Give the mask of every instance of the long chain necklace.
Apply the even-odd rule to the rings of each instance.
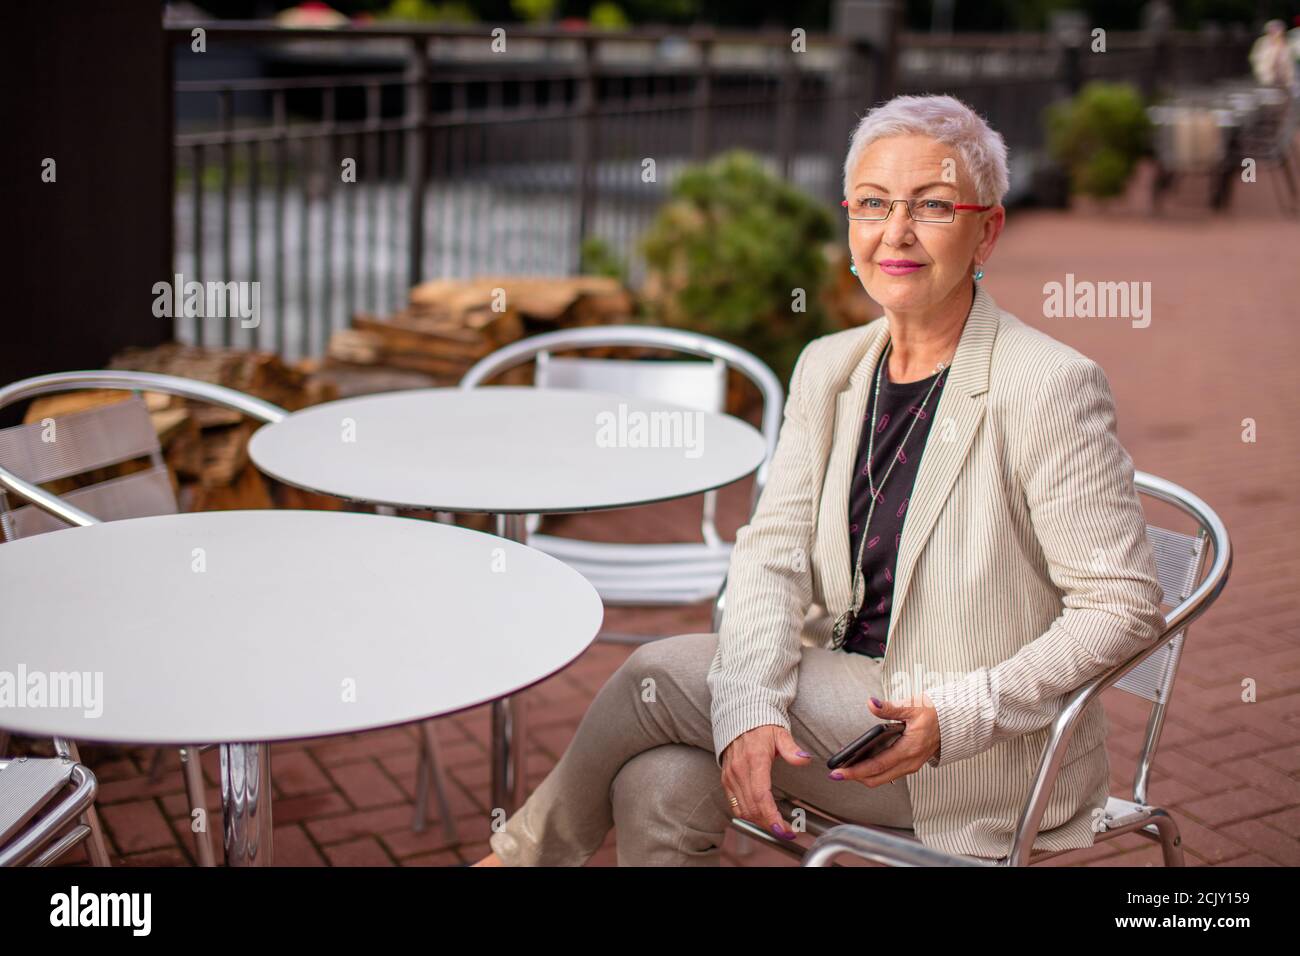
[[[859,612],[865,597],[865,580],[861,565],[864,546],[869,534],[869,527],[877,501],[900,455],[894,454],[879,488],[875,484],[871,468],[881,379],[893,345],[890,338],[877,370],[873,400],[867,459],[867,469],[871,499],[855,562],[852,589],[852,606],[838,617],[833,628],[833,648],[840,649],[845,642],[849,628]],[[899,453],[903,451],[910,436],[948,365],[940,361],[936,367],[937,375],[899,446]]]

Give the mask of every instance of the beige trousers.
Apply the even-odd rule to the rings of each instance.
[[[707,674],[717,647],[717,633],[695,633],[666,638],[640,646],[609,679],[593,701],[560,761],[519,810],[489,837],[492,849],[507,866],[581,866],[600,848],[611,826],[616,827],[619,866],[716,866],[731,814],[714,753]],[[882,694],[881,661],[849,652],[803,647],[796,697],[789,711],[794,742],[815,759],[799,768],[777,757],[771,770],[775,795],[797,796],[840,819],[898,827],[913,825],[906,779],[871,788],[857,782],[829,780],[825,759],[879,721],[867,708],[867,697]]]

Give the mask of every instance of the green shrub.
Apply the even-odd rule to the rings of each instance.
[[[459,0],[443,3],[438,3],[431,0],[393,0],[387,8],[376,15],[376,19],[407,22],[444,23],[469,23],[476,22],[478,18],[468,4]]]
[[[620,259],[606,240],[590,235],[581,243],[581,267],[579,271],[585,275],[595,275],[615,278],[627,285],[627,264]]]
[[[735,149],[705,164],[688,167],[674,183],[671,200],[663,206],[640,243],[650,269],[643,300],[652,321],[714,336],[747,349],[768,363],[785,382],[801,349],[811,338],[832,331],[820,298],[828,267],[822,247],[833,236],[836,220],[823,204],[768,172],[755,155]],[[802,302],[796,301],[796,290],[803,290]]]
[[[1149,153],[1151,148],[1152,127],[1140,93],[1131,84],[1094,81],[1089,83],[1071,100],[1051,105],[1048,110],[1048,145],[1053,158],[1068,170],[1072,192],[1103,198],[1118,196],[1124,192],[1139,158]]]
[[[594,28],[617,30],[624,30],[629,28],[631,24],[627,16],[617,4],[603,0],[592,5],[588,18],[590,25]]]

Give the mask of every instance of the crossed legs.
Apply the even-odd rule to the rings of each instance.
[[[519,810],[489,840],[495,855],[503,865],[583,865],[599,847],[611,827],[617,826],[619,865],[717,865],[731,814],[714,754],[707,673],[717,647],[716,633],[694,633],[664,639],[640,646],[609,679],[592,703],[560,761]],[[913,821],[905,780],[872,789],[851,781],[830,781],[824,759],[879,720],[866,708],[866,697],[882,693],[878,661],[851,653],[804,647],[798,689],[789,713],[795,742],[819,759],[799,768],[777,759],[773,766],[773,789],[798,796],[834,815],[857,822],[906,827]]]

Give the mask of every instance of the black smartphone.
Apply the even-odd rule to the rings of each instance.
[[[827,764],[828,768],[833,769],[852,765],[881,752],[892,744],[894,740],[902,734],[906,726],[904,721],[888,721],[876,725],[828,759]]]

